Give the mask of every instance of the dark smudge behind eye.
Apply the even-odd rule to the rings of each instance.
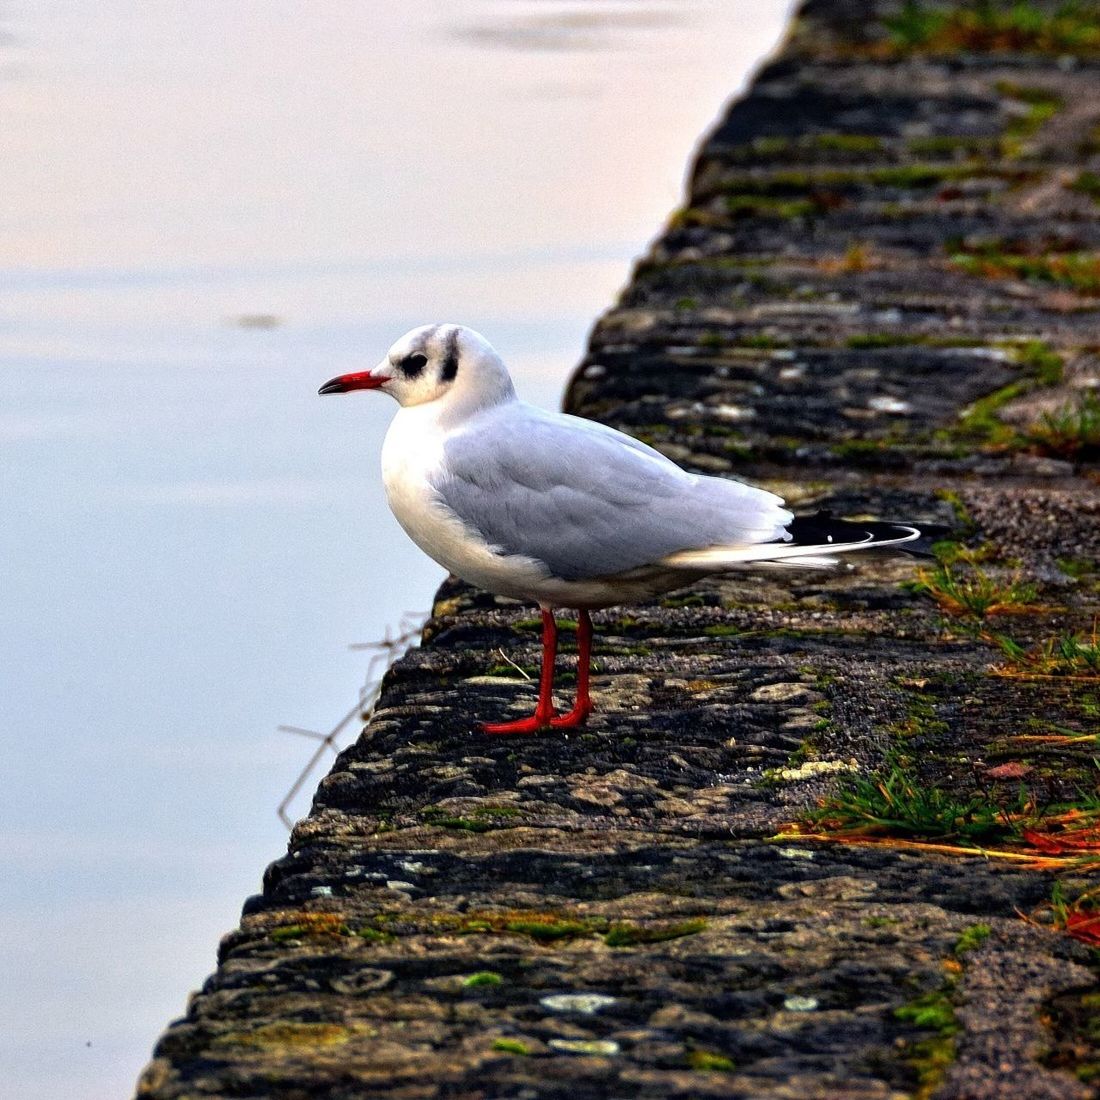
[[[459,366],[459,355],[458,344],[459,332],[456,327],[448,334],[446,344],[446,351],[441,373],[441,381],[446,382],[452,382],[456,377]]]

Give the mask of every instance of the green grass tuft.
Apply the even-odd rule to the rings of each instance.
[[[973,842],[994,837],[1004,833],[1006,826],[1000,811],[985,798],[975,795],[960,797],[920,780],[901,764],[894,762],[876,776],[849,776],[812,816],[814,821],[836,831],[859,833],[884,833],[930,839],[954,838]]]
[[[1058,409],[1043,414],[1039,423],[1031,427],[1027,434],[1029,439],[1044,453],[1073,459],[1087,459],[1100,455],[1100,398],[1094,392],[1086,392],[1077,401],[1065,404]]]
[[[950,564],[940,560],[934,567],[917,570],[917,579],[910,584],[911,590],[932,598],[943,612],[956,617],[982,620],[1000,614],[1016,614],[1039,610],[1036,587],[1016,575],[1005,580],[997,579],[975,564],[973,558],[959,556]]]
[[[1026,648],[1004,634],[993,634],[992,639],[1010,663],[998,669],[1001,674],[1023,678],[1034,676],[1042,678],[1072,677],[1089,679],[1100,676],[1100,639],[1095,633],[1089,637],[1078,633],[1070,633],[1038,643],[1030,648]]]

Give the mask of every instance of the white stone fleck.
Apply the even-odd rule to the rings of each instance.
[[[781,847],[776,850],[780,856],[791,860],[813,860],[816,854],[811,850],[794,847]]]
[[[396,865],[409,874],[422,874],[429,870],[426,865],[420,861],[408,860],[400,860]]]
[[[1000,348],[984,347],[964,347],[942,348],[944,354],[959,356],[994,360],[998,362],[1009,363],[1015,363],[1015,356],[1012,351]]]
[[[556,1012],[570,1012],[591,1015],[616,1002],[616,997],[598,993],[583,993],[581,994],[561,994],[551,995],[541,998],[539,1003],[546,1008]]]
[[[547,1045],[552,1049],[560,1052],[583,1055],[597,1055],[608,1056],[617,1055],[620,1050],[619,1044],[610,1040],[585,1040],[551,1039]]]
[[[797,682],[781,682],[763,685],[751,692],[750,699],[756,702],[774,703],[789,702],[796,700],[803,703],[807,703],[817,701],[823,698],[819,693],[813,691],[806,684]]]
[[[868,400],[868,407],[874,411],[900,415],[909,414],[912,410],[912,405],[908,402],[890,395],[875,395]]]
[[[590,379],[600,378],[606,374],[606,367],[600,364],[590,364],[583,372],[583,377]]]
[[[329,886],[320,885],[312,887],[310,893],[312,897],[329,897],[333,896],[333,888]]]
[[[819,1003],[817,998],[797,995],[793,995],[786,998],[784,1002],[784,1007],[787,1011],[798,1012],[807,1012],[817,1010]]]
[[[730,404],[719,404],[711,408],[711,413],[720,419],[728,421],[743,421],[752,419],[756,417],[756,410],[752,408]]]
[[[681,405],[668,408],[665,415],[670,419],[681,419],[697,416],[705,411],[705,406],[700,402],[694,402],[689,405]]]
[[[823,775],[854,771],[858,767],[854,761],[825,760],[809,760],[795,767],[787,767],[778,769],[775,773],[779,779],[790,782],[806,780]]]
[[[418,888],[415,884],[401,880],[391,879],[386,881],[387,888],[400,891],[416,891]]]

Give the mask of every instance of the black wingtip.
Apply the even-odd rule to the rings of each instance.
[[[933,557],[932,546],[951,534],[951,529],[940,524],[870,521],[847,521],[834,518],[828,510],[822,510],[810,516],[796,516],[787,527],[794,545],[819,546],[832,542],[842,543],[859,541],[870,536],[872,543],[892,541],[912,530],[919,530],[919,538],[892,547],[897,550],[918,557]]]

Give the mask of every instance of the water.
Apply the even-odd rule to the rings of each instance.
[[[486,333],[513,366],[521,394],[553,406],[592,322],[627,279],[631,262],[679,199],[692,144],[780,34],[786,0],[489,0],[393,5],[370,1],[19,0],[0,13],[0,612],[0,718],[4,731],[0,906],[8,959],[20,964],[0,985],[0,1056],[5,1094],[25,1100],[126,1096],[160,1029],[214,964],[213,948],[286,840],[274,811],[311,747],[274,729],[281,722],[326,729],[355,699],[366,661],[347,644],[377,638],[407,610],[426,609],[441,572],[410,546],[382,504],[376,456],[392,408],[380,394],[317,399],[316,386],[336,373],[373,366],[396,335],[423,321],[462,321]]]

